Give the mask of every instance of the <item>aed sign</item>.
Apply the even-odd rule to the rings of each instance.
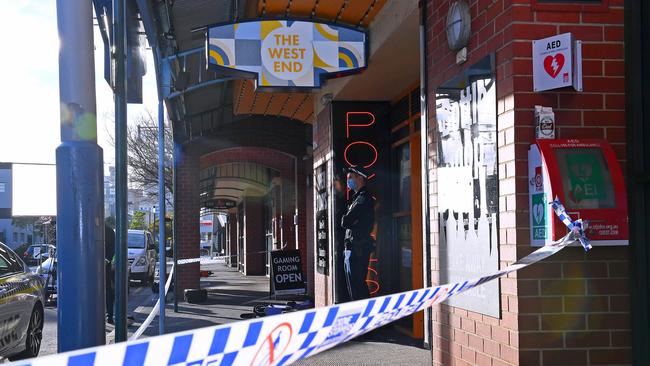
[[[277,295],[288,294],[302,294],[306,291],[303,277],[300,253],[300,250],[279,250],[271,252],[271,279],[272,293]]]
[[[358,71],[366,67],[367,62],[367,34],[363,31],[344,26],[308,21],[280,20],[263,20],[217,25],[208,27],[206,53],[208,67],[221,71],[226,70],[236,73],[242,73],[243,78],[253,76],[257,79],[257,86],[264,88],[319,88],[323,78],[338,76]]]
[[[574,87],[577,91],[582,91],[581,42],[574,42],[571,32],[539,40],[534,40],[532,46],[533,78],[533,87],[536,92],[566,87]]]

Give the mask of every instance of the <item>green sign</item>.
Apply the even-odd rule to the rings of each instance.
[[[532,221],[533,239],[536,240],[540,239],[541,240],[546,239],[547,219],[546,217],[547,205],[546,195],[543,192],[538,194],[533,194],[532,197],[531,207],[532,217]]]
[[[594,199],[604,199],[605,190],[604,181],[601,163],[596,155],[592,153],[574,153],[566,155],[566,159],[568,167],[570,189],[569,187],[569,198],[574,202],[578,203],[583,200]]]

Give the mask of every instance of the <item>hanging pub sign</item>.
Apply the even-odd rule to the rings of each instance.
[[[204,202],[203,205],[206,209],[230,209],[236,207],[237,202],[233,200],[227,199],[212,199],[214,200],[209,200]]]
[[[357,72],[367,66],[367,33],[354,28],[312,21],[282,20],[258,20],[209,26],[207,30],[206,53],[208,67],[219,71],[228,70],[245,78],[256,77],[258,87],[267,88],[320,88],[322,79]]]
[[[581,41],[574,41],[571,32],[558,35],[539,40],[532,41],[533,83],[534,92],[536,92],[572,86],[576,91],[582,91],[582,64]]]

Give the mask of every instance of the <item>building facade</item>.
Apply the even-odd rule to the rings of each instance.
[[[535,106],[553,108],[555,138],[567,140],[594,139],[608,142],[627,180],[631,161],[630,102],[630,77],[624,37],[640,27],[623,16],[631,3],[620,0],[439,0],[335,0],[329,1],[241,0],[218,16],[185,5],[169,8],[150,6],[160,29],[146,29],[152,45],[180,51],[179,56],[166,55],[170,74],[190,79],[168,91],[166,103],[175,132],[175,237],[179,259],[198,256],[200,210],[226,213],[224,253],[228,264],[247,275],[267,275],[270,250],[299,249],[309,291],[318,307],[347,301],[342,268],[342,232],[339,222],[351,195],[345,187],[344,167],[359,164],[372,171],[369,188],[375,200],[375,252],[371,255],[366,281],[373,296],[453,282],[500,270],[533,252],[531,216],[537,215],[530,202],[529,149],[536,142]],[[396,323],[394,327],[431,348],[433,365],[476,365],[632,364],[631,285],[642,288],[643,281],[631,278],[631,252],[648,259],[639,246],[640,234],[626,246],[595,246],[588,254],[578,247],[569,247],[552,257]],[[234,23],[243,19],[303,19],[350,27],[367,35],[367,67],[355,74],[337,75],[313,90],[257,88],[254,80],[201,71],[194,77],[180,73],[193,68],[201,70],[204,40],[184,31],[222,22]],[[570,59],[554,58],[539,62],[533,55],[533,42],[565,34],[581,44],[581,85],[538,91],[534,73],[542,67],[555,79]],[[181,289],[198,286],[198,265],[186,265],[178,271]],[[637,334],[647,340],[647,319]],[[644,261],[632,268],[645,275]],[[159,38],[171,29],[176,31],[174,37]],[[644,118],[633,115],[638,127]],[[194,4],[210,8],[209,1]]]
[[[529,186],[527,150],[535,139],[534,109],[536,105],[552,107],[555,114],[556,137],[563,139],[606,139],[614,149],[621,165],[625,165],[626,155],[624,24],[623,1],[560,2],[546,1],[468,1],[471,18],[471,31],[467,48],[467,61],[458,66],[456,52],[450,50],[445,32],[449,8],[455,1],[427,1],[426,15],[427,32],[426,36],[428,123],[430,185],[429,195],[432,281],[439,282],[442,272],[440,209],[442,180],[440,157],[442,110],[436,103],[436,93],[446,82],[487,56],[494,57],[493,73],[495,81],[498,160],[498,219],[499,267],[503,268],[531,252],[528,195]],[[544,261],[500,280],[499,314],[495,317],[448,305],[435,307],[432,314],[433,354],[434,364],[519,364],[523,365],[578,364],[628,364],[632,363],[629,276],[629,249],[625,247],[596,247],[587,254],[580,248],[571,247]],[[583,41],[582,52],[583,92],[568,88],[538,92],[533,89],[532,41],[570,32],[575,39]]]

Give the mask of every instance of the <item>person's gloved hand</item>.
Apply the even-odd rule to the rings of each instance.
[[[351,254],[351,250],[347,249],[345,249],[344,252],[344,269],[346,273],[351,273],[350,260]]]

